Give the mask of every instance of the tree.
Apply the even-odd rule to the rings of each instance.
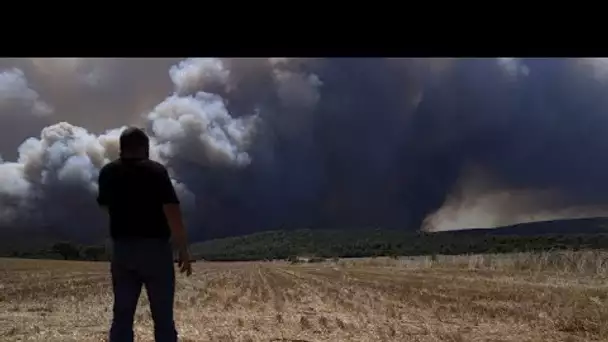
[[[101,260],[103,257],[105,253],[105,248],[101,246],[86,246],[82,251],[84,257],[88,260]]]
[[[79,250],[77,247],[69,242],[59,242],[57,243],[56,243],[52,246],[51,251],[60,255],[65,259],[63,260],[74,259],[78,259],[80,255]]]

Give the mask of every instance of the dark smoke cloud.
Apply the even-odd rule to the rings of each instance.
[[[4,120],[0,147],[5,161],[0,167],[0,223],[27,228],[44,226],[57,233],[82,239],[103,234],[105,221],[94,202],[98,169],[118,155],[117,138],[123,125],[140,124],[152,135],[152,157],[167,165],[184,202],[191,231],[196,238],[232,235],[265,229],[310,227],[321,228],[386,227],[405,229],[449,229],[501,224],[553,217],[571,217],[603,214],[608,197],[608,184],[602,180],[608,169],[603,157],[607,144],[607,117],[608,63],[603,59],[389,59],[373,58],[311,59],[289,58],[204,58],[180,60],[62,59],[7,59],[0,62],[0,120]]]

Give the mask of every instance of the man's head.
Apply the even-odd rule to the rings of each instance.
[[[122,132],[119,140],[120,144],[120,156],[128,158],[149,158],[149,139],[144,131],[136,127],[129,127]]]

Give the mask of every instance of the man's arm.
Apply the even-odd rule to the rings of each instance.
[[[109,182],[109,176],[106,168],[102,167],[99,174],[98,181],[98,191],[97,202],[100,207],[107,210],[109,202],[109,193],[110,189]]]
[[[181,212],[180,203],[170,178],[166,170],[163,170],[161,184],[161,198],[163,205],[163,210],[170,228],[171,229],[172,239],[179,252],[179,261],[181,269],[180,272],[187,272],[188,277],[192,272],[190,262],[190,257],[188,249],[188,242],[186,230],[184,226]]]
[[[180,252],[186,252],[188,244],[186,231],[183,223],[180,206],[179,204],[169,203],[163,205],[164,212],[171,230],[173,240],[177,247]]]

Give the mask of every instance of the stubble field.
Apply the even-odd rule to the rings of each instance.
[[[606,254],[594,252],[557,252],[542,254],[522,254],[506,256],[426,257],[397,260],[378,258],[295,265],[279,262],[239,263],[195,263],[193,277],[177,276],[176,321],[182,341],[450,341],[454,342],[475,341],[608,341],[608,287],[605,283],[608,267]],[[107,263],[5,259],[0,259],[0,341],[105,341],[110,320],[112,297]],[[135,329],[136,341],[152,341],[152,324],[144,291],[136,314]]]

